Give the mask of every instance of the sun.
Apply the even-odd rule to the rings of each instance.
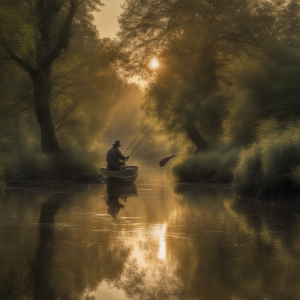
[[[159,63],[157,59],[156,58],[152,58],[150,62],[150,64],[149,64],[151,69],[157,69],[159,67]]]

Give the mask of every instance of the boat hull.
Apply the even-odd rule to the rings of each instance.
[[[119,171],[113,171],[109,170],[106,168],[100,168],[100,173],[102,177],[106,180],[109,185],[113,185],[126,184],[133,183],[136,179],[138,175],[139,171],[138,170],[138,166],[126,166],[125,168]]]

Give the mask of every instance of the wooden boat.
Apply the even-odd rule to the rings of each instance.
[[[100,173],[103,179],[107,180],[107,183],[111,185],[125,184],[132,183],[135,181],[138,175],[138,166],[125,166],[119,171],[113,171],[109,170],[106,168],[100,168]]]

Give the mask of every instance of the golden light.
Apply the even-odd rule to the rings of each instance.
[[[150,62],[150,67],[151,69],[155,69],[159,67],[159,63],[157,59],[156,58],[152,58]]]
[[[166,240],[165,242],[166,229],[167,225],[165,224],[164,223],[158,231],[157,234],[159,238],[159,243],[158,258],[161,260],[165,260],[166,258]]]

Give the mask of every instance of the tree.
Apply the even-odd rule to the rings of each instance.
[[[134,0],[125,2],[123,14],[120,19],[121,29],[119,35],[124,42],[124,49],[130,53],[132,62],[127,69],[130,73],[136,73],[149,78],[146,66],[152,56],[158,57],[161,62],[161,67],[154,75],[148,87],[145,107],[146,111],[161,122],[167,131],[175,134],[182,132],[194,142],[198,151],[207,147],[207,142],[220,127],[226,94],[224,90],[231,85],[231,77],[228,71],[228,65],[242,53],[247,53],[252,56],[260,56],[263,51],[263,45],[270,39],[268,30],[274,22],[273,3],[252,0],[210,1],[195,0],[159,1],[144,1]]]
[[[33,100],[36,116],[40,127],[41,135],[41,142],[42,150],[47,153],[59,153],[62,151],[58,142],[53,124],[50,105],[52,94],[51,76],[54,63],[61,55],[63,51],[67,51],[72,33],[72,25],[75,23],[91,22],[91,12],[101,5],[101,0],[90,0],[86,1],[78,0],[40,0],[24,2],[16,0],[6,4],[6,8],[11,14],[16,13],[21,18],[20,27],[27,26],[28,30],[23,30],[22,34],[27,36],[25,47],[19,47],[23,40],[14,40],[10,38],[2,39],[2,42],[10,58],[22,69],[29,75],[33,82]],[[10,26],[10,35],[18,28]],[[25,12],[20,14],[20,7]]]

